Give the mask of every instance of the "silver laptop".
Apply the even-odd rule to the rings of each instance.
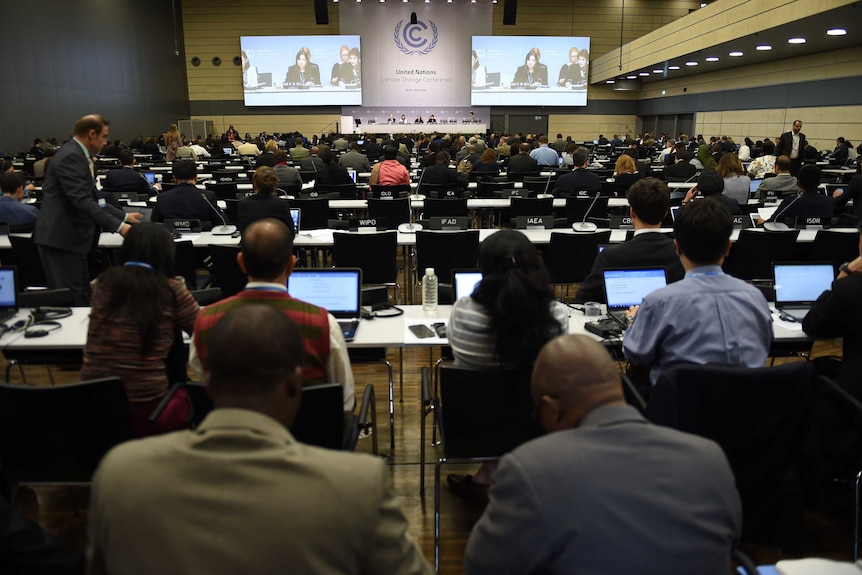
[[[361,297],[362,271],[357,268],[301,268],[293,271],[289,276],[287,286],[291,296],[325,309],[337,319],[346,341],[353,341],[361,318]]]
[[[801,321],[809,311],[811,306],[824,291],[830,288],[835,276],[832,262],[783,262],[773,264],[773,276],[775,292],[775,307],[782,313],[788,315],[796,320]]]
[[[639,305],[648,294],[667,285],[666,272],[664,268],[607,268],[602,271],[608,312],[608,316],[618,323],[624,330],[627,326],[626,311],[630,306]]]
[[[462,270],[453,270],[452,275],[452,282],[454,293],[454,302],[461,298],[471,296],[476,286],[482,279],[482,273],[478,270]]]

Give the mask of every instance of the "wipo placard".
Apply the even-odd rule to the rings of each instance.
[[[405,105],[453,107],[470,105],[471,73],[471,39],[473,35],[489,35],[491,31],[492,5],[486,4],[436,4],[370,3],[340,2],[339,12],[341,33],[361,35],[362,40],[363,106],[401,106]],[[417,24],[411,24],[410,15],[414,9],[417,15]]]

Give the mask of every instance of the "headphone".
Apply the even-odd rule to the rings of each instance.
[[[20,320],[9,326],[3,331],[10,331],[14,332],[23,331],[25,338],[38,338],[47,336],[48,334],[61,328],[63,326],[57,320],[71,316],[72,312],[70,308],[64,307],[36,307],[30,313],[26,319]]]

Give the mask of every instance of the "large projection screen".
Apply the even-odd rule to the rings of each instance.
[[[362,105],[360,36],[356,35],[320,36],[240,36],[242,55],[241,78],[244,89],[245,106]]]
[[[472,41],[473,56],[471,60],[471,104],[487,106],[585,106],[587,101],[590,37],[509,36],[505,37],[473,36]]]

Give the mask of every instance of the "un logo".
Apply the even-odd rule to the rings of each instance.
[[[438,39],[438,29],[434,22],[429,20],[427,25],[424,21],[417,21],[417,24],[407,24],[405,27],[402,19],[396,26],[394,32],[394,41],[397,48],[402,52],[408,55],[418,54],[423,55],[430,53],[436,46]],[[428,37],[428,31],[430,25],[431,37],[429,41]]]

